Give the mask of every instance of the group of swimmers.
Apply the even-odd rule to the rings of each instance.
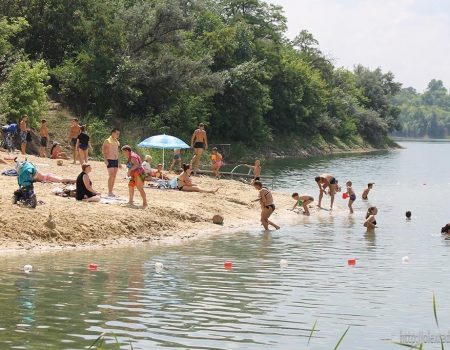
[[[280,227],[268,219],[275,210],[275,206],[271,192],[267,188],[263,186],[258,175],[258,178],[253,180],[253,185],[259,192],[259,198],[254,201],[259,201],[261,206],[261,223],[267,231],[272,225],[275,229],[279,229]],[[341,192],[341,188],[338,184],[338,180],[331,174],[323,174],[316,177],[315,180],[319,188],[319,201],[317,207],[322,209],[322,203],[323,195],[326,194],[330,195],[331,200],[330,205],[330,210],[333,209],[334,200],[336,192]],[[310,216],[310,212],[308,206],[314,202],[314,198],[308,194],[293,193],[292,197],[295,201],[294,207],[290,210],[294,210],[298,207],[303,207],[303,214]],[[377,224],[376,217],[378,210],[376,207],[369,207],[366,214],[364,225],[369,230],[375,229]],[[347,189],[342,198],[348,199],[348,206],[351,214],[353,214],[353,204],[356,199],[356,195],[352,187],[352,182],[347,180],[346,185]],[[369,193],[373,187],[374,183],[369,183],[367,187],[362,194],[362,199],[367,200]],[[260,172],[260,166],[258,161],[259,170]]]

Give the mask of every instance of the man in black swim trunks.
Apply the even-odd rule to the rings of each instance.
[[[327,187],[329,188],[328,194],[330,195],[331,201],[330,205],[330,209],[333,209],[334,200],[335,194],[337,190],[337,181],[335,177],[333,175],[329,174],[323,174],[315,178],[315,180],[319,187],[320,192],[319,195],[318,207],[321,208],[322,199]]]
[[[119,129],[114,128],[111,132],[111,136],[104,141],[102,148],[102,152],[104,159],[105,164],[107,167],[109,177],[108,178],[108,196],[115,197],[113,190],[118,170],[121,166],[119,162],[119,148],[120,144],[118,140],[120,133]]]
[[[193,168],[194,177],[195,176],[200,164],[201,158],[203,151],[208,149],[208,144],[206,132],[204,129],[204,124],[200,123],[198,127],[194,132],[191,139],[191,146],[194,150],[195,154],[191,161]]]

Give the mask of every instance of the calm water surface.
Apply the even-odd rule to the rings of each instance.
[[[322,211],[310,217],[292,214],[281,230],[273,233],[262,233],[258,227],[249,232],[231,233],[187,243],[181,246],[165,246],[21,256],[0,258],[0,349],[87,349],[102,332],[107,332],[110,349],[115,335],[124,349],[144,349],[306,349],[312,326],[317,321],[316,332],[309,345],[309,349],[333,349],[342,333],[350,326],[341,349],[402,349],[391,342],[400,340],[401,333],[428,334],[448,333],[450,329],[450,253],[450,242],[440,237],[440,227],[450,220],[450,143],[403,143],[407,149],[373,154],[324,158],[306,161],[280,161],[267,165],[264,172],[277,176],[277,190],[312,193],[317,198],[314,176],[322,172],[333,172],[343,185],[348,178],[353,181],[355,190],[360,194],[367,182],[376,182],[368,203],[357,200],[353,217],[347,213],[346,202],[339,198],[335,212]],[[368,205],[378,205],[378,227],[376,234],[367,234],[361,225]],[[436,295],[440,332],[435,324],[432,306],[433,291]],[[19,270],[25,264],[32,264],[35,270],[28,275]],[[225,260],[233,260],[234,269],[228,272],[222,267]],[[155,262],[163,262],[165,267],[162,273],[155,272]],[[356,267],[347,267],[347,258],[358,258]],[[404,216],[405,210],[412,210],[413,220],[407,223]],[[98,271],[89,271],[86,267],[92,261],[99,265]],[[288,259],[288,267],[280,268],[280,259]],[[439,349],[438,344],[426,344],[425,349]],[[402,264],[403,255],[410,258],[409,264]]]

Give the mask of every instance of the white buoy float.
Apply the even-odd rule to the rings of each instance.
[[[26,273],[28,273],[32,272],[33,268],[32,265],[26,264],[28,265],[24,265],[23,267],[23,271]]]
[[[162,272],[164,270],[164,266],[163,263],[159,262],[156,262],[155,265],[155,269],[157,273]]]
[[[284,259],[281,259],[280,262],[280,267],[282,268],[286,268],[288,265],[288,260]]]
[[[402,256],[402,263],[405,264],[409,263],[409,257],[408,256],[404,256],[403,258]]]

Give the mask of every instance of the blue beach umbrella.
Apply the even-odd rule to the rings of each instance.
[[[149,137],[138,144],[138,147],[145,148],[152,148],[163,149],[163,169],[164,167],[164,153],[166,148],[175,149],[187,149],[191,147],[183,141],[176,137],[169,135],[163,134]]]

